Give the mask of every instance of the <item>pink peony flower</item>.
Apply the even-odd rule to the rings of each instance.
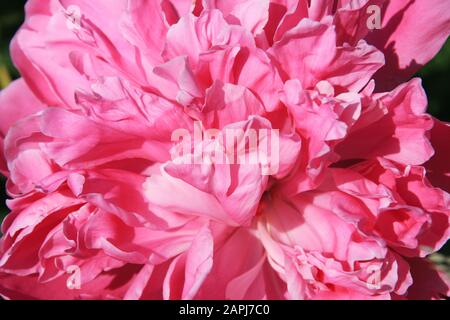
[[[0,296],[9,299],[437,299],[449,296],[450,279],[426,260],[428,255],[440,249],[450,237],[450,171],[448,149],[449,124],[440,122],[426,113],[427,99],[419,79],[409,78],[438,52],[450,33],[449,1],[419,0],[409,3],[399,0],[214,0],[119,0],[112,2],[104,0],[30,0],[26,6],[26,20],[11,44],[12,59],[23,76],[0,93],[0,172],[6,176],[10,213],[3,223],[0,247]]]

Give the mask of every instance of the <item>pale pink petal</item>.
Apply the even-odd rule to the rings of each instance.
[[[393,0],[387,1],[382,13],[382,29],[376,30],[368,36],[368,41],[385,53],[387,65],[376,75],[379,90],[389,90],[403,81],[407,80],[416,72],[433,58],[441,48],[450,34],[450,20],[449,16],[443,13],[450,11],[450,5],[447,1],[433,0],[419,0],[413,1]],[[414,37],[406,37],[405,34],[414,34]]]

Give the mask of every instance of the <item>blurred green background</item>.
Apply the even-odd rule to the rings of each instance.
[[[450,99],[450,40],[447,43],[435,59],[422,70],[417,75],[423,79],[423,84],[428,94],[429,102],[429,112],[438,118],[444,121],[450,121],[450,109],[446,104]],[[9,43],[11,39],[23,20],[23,9],[25,0],[12,0],[8,1],[0,1],[0,89],[7,85],[13,79],[19,77],[18,73],[12,65],[9,55]],[[7,209],[3,202],[6,197],[4,186],[5,181],[3,177],[0,177],[0,222],[7,213]],[[448,256],[450,256],[450,246],[448,246],[442,251]],[[450,259],[440,256],[433,258],[439,262],[443,259],[449,260]]]

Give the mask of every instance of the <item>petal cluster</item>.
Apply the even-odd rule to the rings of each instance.
[[[401,0],[116,0],[28,0],[25,21],[11,43],[12,59],[23,76],[0,93],[0,172],[7,177],[10,213],[3,223],[0,244],[0,296],[10,299],[437,299],[449,296],[449,278],[428,262],[427,256],[441,248],[450,237],[450,166],[449,149],[450,125],[427,115],[427,98],[419,79],[410,77],[436,54],[450,33],[449,2],[438,0],[417,0],[408,4]],[[368,21],[378,12],[380,25],[374,29]]]

